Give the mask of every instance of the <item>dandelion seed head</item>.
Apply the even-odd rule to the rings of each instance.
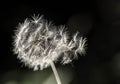
[[[21,23],[18,27],[16,32],[15,33],[14,46],[14,50],[15,54],[18,54],[17,58],[21,60],[21,62],[24,62],[26,66],[29,66],[29,68],[33,68],[35,70],[43,69],[48,67],[49,65],[50,67],[50,61],[57,62],[59,58],[63,58],[59,61],[63,64],[67,64],[71,62],[72,62],[73,59],[78,57],[78,53],[80,54],[85,53],[85,45],[86,39],[82,37],[79,37],[78,32],[74,34],[74,35],[71,39],[69,36],[67,31],[65,31],[65,27],[64,26],[60,26],[58,30],[58,27],[53,25],[53,24],[47,22],[47,20],[43,19],[43,16],[39,17],[38,15],[37,17],[33,17],[33,19],[31,20],[26,19],[22,25]]]

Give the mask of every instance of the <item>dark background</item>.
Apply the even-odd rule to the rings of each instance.
[[[86,55],[81,57],[80,58],[80,59],[74,62],[75,67],[74,68],[78,74],[76,76],[73,81],[77,81],[77,82],[73,84],[120,84],[120,32],[120,0],[93,0],[76,2],[74,1],[64,2],[60,1],[52,2],[45,2],[38,0],[40,1],[27,1],[5,2],[1,3],[0,10],[0,18],[1,16],[0,23],[0,57],[0,70],[1,78],[7,72],[11,70],[23,70],[23,69],[27,70],[29,69],[25,67],[21,67],[21,63],[20,62],[12,52],[13,48],[12,42],[13,42],[12,36],[14,35],[14,31],[18,25],[18,24],[23,22],[26,18],[31,18],[31,16],[39,14],[39,15],[43,14],[46,19],[55,23],[55,25],[66,25],[71,32],[72,33],[77,30],[78,31],[85,37],[87,37],[87,46]]]

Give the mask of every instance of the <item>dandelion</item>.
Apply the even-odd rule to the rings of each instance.
[[[55,66],[54,63],[58,61],[62,63],[63,64],[67,64],[71,62],[73,61],[71,60],[78,58],[78,54],[84,54],[85,52],[85,46],[86,38],[80,37],[79,38],[78,32],[76,33],[71,37],[69,35],[64,26],[60,26],[58,27],[49,22],[42,17],[44,16],[39,17],[38,15],[37,17],[33,17],[33,19],[28,20],[27,18],[24,22],[24,23],[19,25],[15,33],[14,44],[14,50],[15,54],[18,54],[17,58],[21,60],[21,62],[25,63],[26,66],[29,66],[29,68],[33,68],[35,70],[44,70],[42,69],[49,67],[47,66],[51,66],[55,75],[56,79],[58,83],[59,84],[61,84],[61,82]]]

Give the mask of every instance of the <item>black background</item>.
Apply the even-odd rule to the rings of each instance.
[[[12,46],[13,41],[12,36],[14,35],[14,31],[18,25],[18,24],[23,22],[26,18],[31,18],[31,16],[39,14],[43,14],[45,18],[49,20],[49,21],[53,21],[56,25],[64,24],[69,26],[68,20],[70,20],[71,16],[78,15],[76,14],[81,15],[81,14],[86,15],[86,14],[92,17],[91,20],[87,20],[89,21],[93,21],[91,23],[90,29],[89,27],[87,28],[89,31],[83,35],[88,38],[87,44],[88,44],[86,52],[86,55],[81,57],[80,58],[79,60],[75,62],[75,68],[77,72],[78,70],[78,77],[77,77],[81,84],[86,84],[85,80],[86,81],[90,80],[88,84],[90,83],[95,84],[119,84],[120,76],[120,75],[115,75],[113,65],[114,67],[114,60],[115,54],[119,52],[120,42],[120,1],[118,0],[93,0],[76,2],[74,1],[65,1],[55,1],[51,2],[46,1],[44,2],[40,0],[38,1],[25,1],[1,2],[0,15],[1,19],[0,20],[0,69],[1,73],[5,73],[10,70],[17,69],[27,69],[29,68],[22,67],[20,62],[13,53],[13,44]],[[98,76],[98,77],[100,76],[96,74],[103,74],[103,77],[105,77],[105,79],[97,78],[101,80],[96,81],[98,80],[93,79]],[[85,23],[83,18],[80,22],[76,23],[84,24],[85,27]],[[120,69],[118,67],[118,74],[120,73]],[[71,30],[73,29],[70,26]],[[79,28],[78,26],[78,30],[80,30]],[[99,81],[101,81],[103,82],[99,82]]]
[[[18,67],[19,64],[18,63],[15,56],[14,55],[12,51],[13,47],[12,43],[13,41],[14,31],[18,25],[20,23],[25,22],[23,21],[27,18],[31,18],[34,14],[37,15],[44,15],[45,18],[50,21],[54,22],[55,25],[63,25],[67,23],[67,21],[71,15],[83,12],[93,11],[94,10],[92,2],[90,5],[90,1],[86,3],[86,1],[82,1],[77,4],[77,2],[72,4],[73,3],[65,2],[50,2],[50,3],[46,1],[47,2],[39,1],[18,1],[14,2],[5,2],[1,3],[1,26],[0,24],[1,31],[0,36],[1,40],[0,47],[1,55],[0,62],[1,66],[1,70],[5,70],[12,69]]]

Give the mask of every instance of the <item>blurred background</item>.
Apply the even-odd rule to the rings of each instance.
[[[66,25],[71,34],[72,33],[76,31],[79,31],[81,35],[87,38],[87,44],[86,55],[84,56],[80,56],[78,60],[76,60],[70,64],[62,66],[63,65],[56,65],[59,72],[60,73],[63,84],[120,84],[120,0],[93,0],[85,1],[87,0],[82,0],[78,2],[73,1],[69,2],[58,1],[50,2],[48,1],[44,2],[41,0],[37,1],[27,0],[26,1],[2,2],[0,4],[0,54],[0,84],[57,84],[52,73],[51,68],[46,69],[42,71],[39,71],[33,72],[33,70],[26,67],[16,58],[18,56],[13,54],[13,38],[14,32],[19,23],[23,23],[26,18],[31,18],[34,14],[37,15],[44,15],[44,16],[48,21],[52,21],[55,25]]]

